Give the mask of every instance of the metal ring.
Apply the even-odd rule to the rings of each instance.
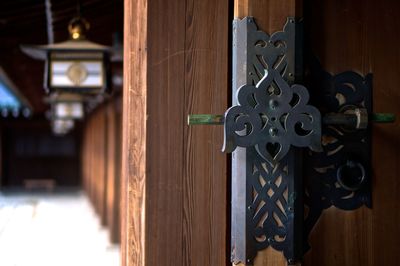
[[[337,171],[337,180],[340,185],[345,189],[351,191],[355,191],[359,189],[363,183],[365,179],[365,169],[361,163],[356,163],[352,161],[347,161],[347,163],[339,167]],[[345,167],[353,168],[357,167],[359,168],[361,172],[361,176],[358,178],[359,182],[353,186],[354,185],[351,186],[347,185],[343,180],[342,172]]]

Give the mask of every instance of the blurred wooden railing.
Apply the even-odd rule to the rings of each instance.
[[[81,159],[82,161],[82,170],[83,186],[98,215],[100,216],[102,225],[108,227],[110,232],[110,238],[113,243],[118,243],[120,239],[120,187],[121,165],[121,96],[117,96],[104,103],[94,110],[86,119],[83,130]]]

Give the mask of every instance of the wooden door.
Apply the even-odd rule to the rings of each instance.
[[[123,265],[230,265],[229,197],[230,183],[227,157],[218,151],[222,141],[222,127],[190,128],[186,126],[186,116],[191,113],[223,113],[228,106],[230,90],[230,71],[231,24],[233,17],[254,16],[261,30],[271,33],[281,29],[288,16],[305,17],[306,45],[319,60],[323,69],[334,74],[349,70],[364,74],[373,73],[373,109],[377,112],[390,112],[399,115],[399,94],[400,40],[400,20],[396,14],[400,5],[397,1],[311,0],[236,0],[232,3],[227,0],[141,0],[135,1],[125,0],[123,145],[122,152],[123,169],[122,179],[122,253]],[[396,199],[400,191],[398,146],[400,129],[397,123],[389,125],[373,125],[372,165],[373,179],[372,210],[364,207],[354,211],[343,211],[332,207],[324,212],[310,236],[311,248],[301,265],[395,265],[400,251],[399,225],[400,219]],[[254,265],[286,265],[286,261],[281,253],[270,248],[258,253]]]
[[[229,261],[228,226],[227,165],[226,156],[219,151],[223,140],[221,127],[191,128],[187,126],[187,114],[192,113],[223,113],[227,106],[229,77],[228,54],[230,44],[228,39],[230,26],[229,13],[229,0],[140,0],[134,1],[126,0],[125,7],[123,125],[123,183],[122,248],[123,265],[131,266],[148,265],[226,265]]]
[[[400,2],[387,0],[377,1],[337,1],[333,0],[323,1],[310,0],[305,2],[304,10],[308,35],[308,41],[313,52],[320,61],[323,68],[333,74],[349,70],[355,71],[363,75],[373,73],[373,108],[375,112],[388,112],[396,114],[399,118],[400,82],[400,53],[398,48],[400,44],[400,20],[396,13],[400,6]],[[372,162],[372,209],[363,207],[355,211],[343,211],[333,208],[328,209],[322,216],[311,235],[312,250],[306,255],[305,265],[397,265],[400,252],[400,229],[399,225],[400,219],[399,206],[397,202],[397,196],[400,192],[399,151],[400,132],[399,121],[393,124],[373,125]]]

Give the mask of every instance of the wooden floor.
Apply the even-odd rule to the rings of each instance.
[[[44,193],[0,193],[0,266],[86,266],[90,265],[103,266],[118,266],[120,261],[119,254],[119,247],[110,244],[107,230],[101,227],[100,221],[86,197],[82,192]]]

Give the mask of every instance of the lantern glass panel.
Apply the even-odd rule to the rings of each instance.
[[[56,134],[65,134],[69,132],[70,130],[74,128],[74,121],[72,120],[65,120],[55,119],[57,120],[53,120],[53,132]]]
[[[58,118],[66,118],[81,119],[83,116],[83,104],[80,102],[61,102],[55,104],[55,117]]]
[[[105,74],[103,61],[93,61],[63,60],[52,60],[50,66],[50,86],[54,88],[84,88],[103,87],[105,82]]]

